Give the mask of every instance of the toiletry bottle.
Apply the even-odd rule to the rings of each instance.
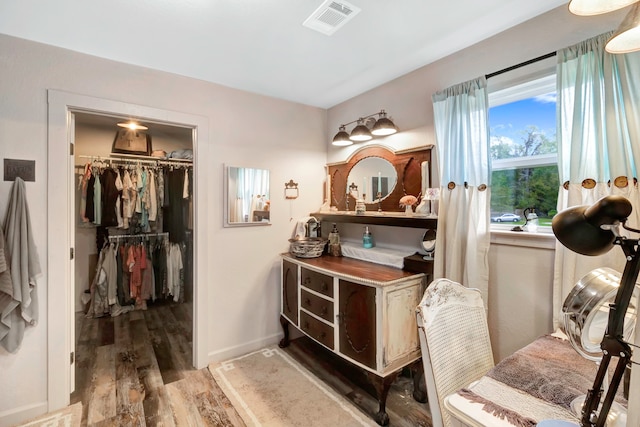
[[[328,254],[332,256],[341,256],[340,236],[336,225],[334,222],[332,230],[329,234],[328,239],[329,239],[328,250]]]
[[[368,226],[366,226],[365,229],[363,236],[363,247],[366,248],[372,248],[373,246],[373,238],[371,233],[369,230]]]

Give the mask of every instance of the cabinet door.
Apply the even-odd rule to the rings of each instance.
[[[282,313],[292,322],[297,326],[298,324],[298,270],[297,265],[289,261],[283,260],[282,271]]]
[[[339,310],[340,316],[339,333],[340,353],[371,368],[375,369],[376,359],[376,289],[372,287],[361,285],[340,279],[339,286]]]

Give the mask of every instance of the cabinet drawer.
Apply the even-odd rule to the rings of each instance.
[[[333,328],[312,317],[308,313],[300,312],[300,328],[309,336],[333,350],[334,348],[334,335]]]
[[[302,289],[301,292],[301,307],[332,323],[334,318],[334,313],[333,302],[327,300]]]
[[[313,290],[317,292],[328,296],[333,298],[333,278],[329,276],[314,271],[301,268],[301,285],[305,287]]]

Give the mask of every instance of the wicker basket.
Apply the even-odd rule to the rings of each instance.
[[[290,252],[297,257],[302,258],[312,258],[319,257],[322,255],[325,246],[327,242],[327,239],[321,238],[310,238],[306,237],[304,238],[292,239],[288,240],[291,242],[290,247]]]

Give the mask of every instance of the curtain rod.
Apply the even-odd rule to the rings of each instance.
[[[509,67],[503,69],[489,74],[484,75],[487,80],[488,79],[499,75],[531,64],[542,60],[556,56],[556,52],[554,51],[538,57],[526,61]]]

